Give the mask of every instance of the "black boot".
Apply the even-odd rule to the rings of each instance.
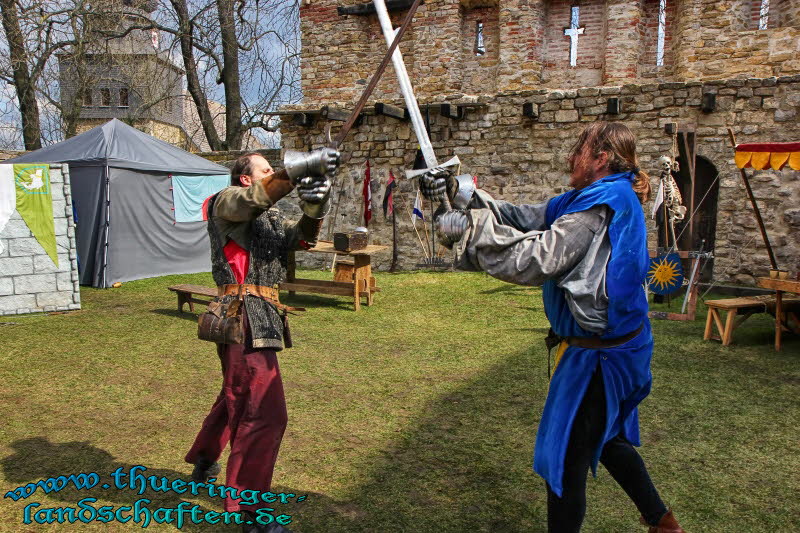
[[[221,466],[216,462],[210,461],[201,457],[195,464],[191,477],[193,481],[202,482],[208,482],[208,478],[215,477],[221,472]]]

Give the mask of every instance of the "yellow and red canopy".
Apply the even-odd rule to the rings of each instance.
[[[771,168],[778,171],[788,164],[791,169],[800,170],[800,142],[782,142],[778,143],[747,143],[736,145],[735,161],[738,168],[746,168],[750,167],[759,170]]]

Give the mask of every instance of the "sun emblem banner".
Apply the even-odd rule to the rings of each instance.
[[[49,165],[45,165],[13,164],[16,193],[16,208],[36,239],[57,267],[58,265],[57,247],[56,243],[49,171]]]
[[[674,253],[663,255],[651,259],[647,276],[647,280],[650,291],[656,294],[663,295],[670,294],[678,290],[683,285],[683,270],[679,255]]]

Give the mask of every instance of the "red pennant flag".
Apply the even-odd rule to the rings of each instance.
[[[383,205],[384,217],[388,217],[388,216],[393,214],[393,190],[396,185],[395,179],[392,172],[389,170],[389,179],[387,183],[386,190],[384,194]]]
[[[363,188],[364,208],[364,225],[367,227],[372,216],[371,201],[371,173],[369,160],[366,161],[366,170]]]

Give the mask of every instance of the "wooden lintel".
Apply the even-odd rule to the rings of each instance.
[[[409,120],[409,115],[407,109],[392,105],[379,102],[375,104],[375,113],[378,115],[383,115],[395,118],[399,120]]]
[[[344,122],[348,120],[351,114],[349,111],[343,110],[326,105],[321,108],[320,113],[321,116],[329,120],[343,121]]]
[[[452,119],[461,120],[464,116],[464,108],[456,104],[444,103],[440,105],[440,114],[445,117]]]
[[[376,12],[373,2],[348,6],[343,6],[337,7],[337,11],[340,16],[349,15],[371,15],[376,13]],[[386,7],[389,12],[403,11],[409,9],[413,3],[413,0],[388,0],[385,2]],[[423,0],[421,4],[425,3]]]

